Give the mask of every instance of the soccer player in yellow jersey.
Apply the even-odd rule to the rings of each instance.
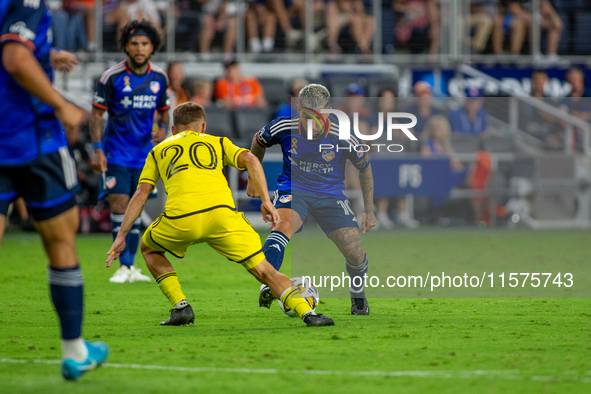
[[[125,238],[142,211],[148,197],[153,190],[158,179],[162,178],[168,197],[164,212],[154,221],[144,234],[140,246],[148,268],[163,293],[170,301],[173,306],[170,317],[160,325],[186,325],[194,322],[194,313],[181,289],[174,267],[165,256],[165,251],[178,258],[183,258],[189,246],[204,242],[231,261],[241,264],[257,279],[270,287],[273,295],[294,311],[309,326],[335,325],[332,319],[314,312],[288,277],[274,269],[263,254],[260,238],[242,213],[236,211],[232,195],[222,170],[225,165],[247,170],[262,199],[261,209],[265,222],[277,223],[280,217],[270,200],[263,169],[258,159],[247,150],[236,147],[228,138],[206,135],[206,117],[204,107],[190,101],[177,107],[173,114],[172,136],[159,144],[150,152],[140,178],[138,187],[128,206],[119,232],[108,254],[107,267],[116,259],[125,248]]]

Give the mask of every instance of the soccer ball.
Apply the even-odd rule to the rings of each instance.
[[[292,285],[298,287],[304,298],[308,303],[314,311],[318,305],[319,301],[319,294],[317,288],[312,284],[308,281],[304,282],[302,277],[291,278]],[[279,299],[278,303],[283,312],[287,315],[291,317],[297,317],[294,311],[287,306],[282,303]]]

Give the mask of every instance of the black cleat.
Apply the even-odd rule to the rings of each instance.
[[[259,306],[261,307],[265,307],[269,310],[272,304],[272,303],[275,299],[276,298],[272,295],[270,287],[265,284],[262,284],[260,288],[259,301]]]
[[[165,321],[160,323],[160,325],[172,325],[170,326],[188,325],[194,323],[195,317],[192,307],[189,305],[181,309],[172,309],[170,317]]]
[[[351,315],[369,315],[370,310],[369,305],[366,298],[364,293],[355,294],[351,293]]]
[[[325,316],[321,314],[308,314],[303,320],[307,325],[309,327],[333,326],[334,325],[334,321],[329,317]]]

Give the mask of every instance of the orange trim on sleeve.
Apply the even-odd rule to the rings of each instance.
[[[7,33],[1,36],[0,37],[0,43],[6,42],[7,41],[20,43],[26,46],[33,52],[36,48],[35,44],[31,41],[27,39],[25,39],[21,36],[19,34],[11,33]]]
[[[107,110],[108,110],[108,107],[101,105],[93,101],[92,104],[94,106],[100,109]]]

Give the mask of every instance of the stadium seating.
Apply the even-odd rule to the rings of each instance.
[[[481,142],[478,137],[463,135],[453,135],[451,139],[451,144],[452,148],[455,153],[474,153],[479,150],[481,146]]]
[[[284,79],[280,78],[259,78],[259,81],[263,89],[264,95],[266,99],[270,105],[275,106],[280,103],[286,100],[287,90]]]
[[[237,138],[236,143],[241,146],[250,146],[250,143],[255,133],[262,127],[268,123],[271,119],[272,114],[267,108],[240,108],[235,110],[233,115],[236,135]]]
[[[509,137],[500,137],[493,136],[482,139],[482,143],[483,149],[484,150],[491,153],[514,153],[514,143],[513,138]]]
[[[207,125],[207,133],[213,135],[218,136],[222,136],[234,139],[235,137],[233,130],[234,129],[231,120],[231,112],[225,108],[221,107],[212,107],[206,109]]]

